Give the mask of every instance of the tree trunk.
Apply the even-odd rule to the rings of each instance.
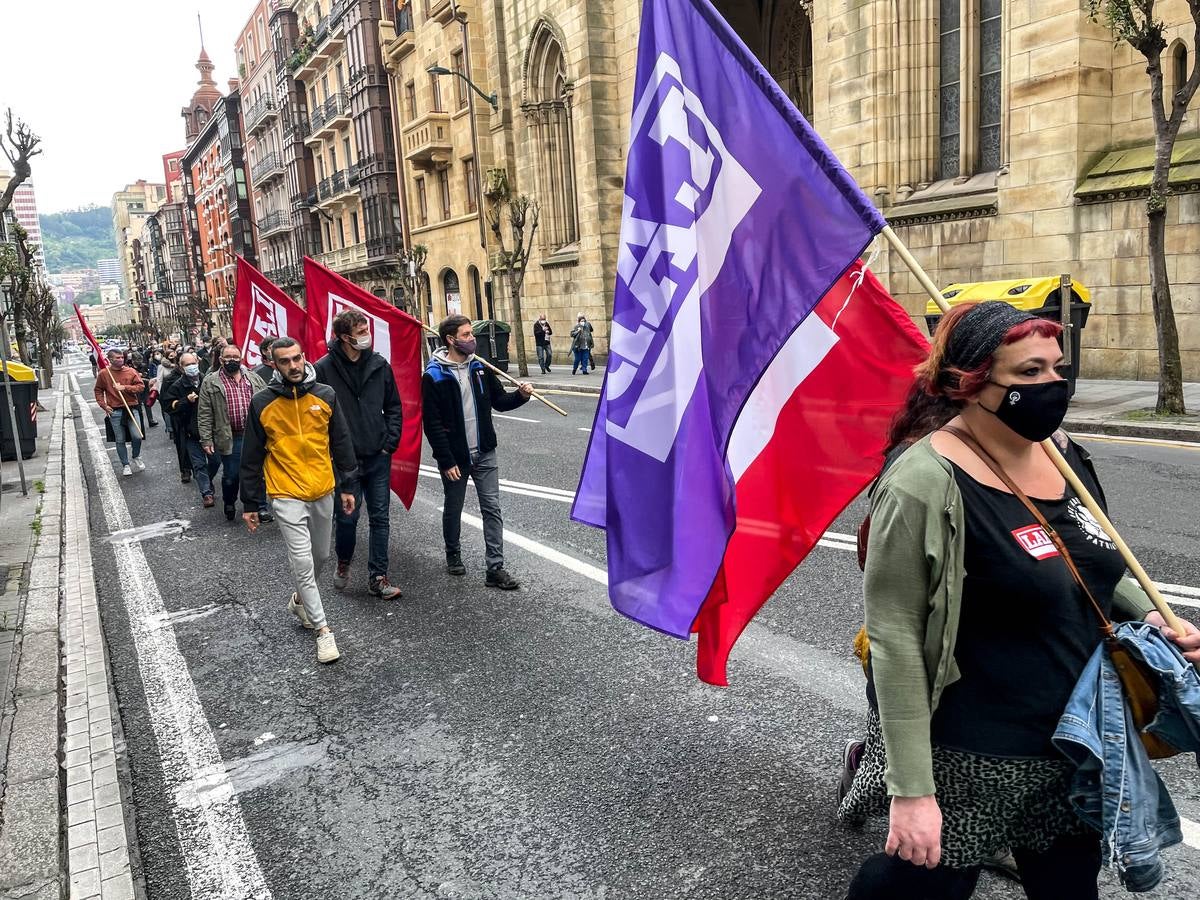
[[[1159,387],[1156,411],[1160,414],[1181,415],[1186,412],[1184,400],[1182,370],[1178,336],[1166,263],[1166,212],[1164,208],[1148,213],[1150,271],[1153,309],[1159,355]]]
[[[526,353],[521,298],[522,286],[510,275],[510,289],[513,321],[512,326],[512,334],[514,342],[519,376],[523,378],[528,377],[529,373]]]

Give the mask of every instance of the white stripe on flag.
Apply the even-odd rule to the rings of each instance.
[[[805,318],[770,364],[739,415],[730,437],[726,456],[736,483],[772,439],[780,412],[797,388],[820,363],[837,342],[838,337],[814,311]]]

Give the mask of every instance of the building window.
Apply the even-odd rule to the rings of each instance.
[[[349,165],[352,159],[350,138],[347,136],[343,138],[343,158],[344,164]]]
[[[359,220],[357,212],[350,212],[350,219],[352,243],[357,245],[360,241]]]
[[[417,119],[417,111],[416,90],[414,81],[408,81],[405,86],[405,95],[409,121]]]
[[[471,158],[464,160],[463,169],[465,184],[467,202],[466,207],[469,212],[474,213],[478,211],[478,184],[476,173],[475,160]]]
[[[439,190],[441,205],[441,218],[443,221],[449,219],[451,215],[451,202],[449,178],[448,170],[442,169],[437,173]]]
[[[425,178],[418,178],[416,181],[416,190],[418,205],[418,219],[421,226],[428,225],[428,211]]]
[[[335,224],[336,231],[338,238],[339,248],[344,250],[345,244],[345,237],[344,222],[342,216],[337,216]]]
[[[441,94],[440,89],[440,76],[431,74],[430,77],[431,101],[431,111],[438,112],[443,111]]]
[[[525,76],[525,95],[527,99],[522,108],[529,124],[526,130],[531,146],[538,196],[543,198],[541,235],[544,248],[553,251],[578,240],[578,221],[571,99],[572,86],[567,77],[566,64],[561,45],[549,24],[543,21],[534,29]]]
[[[966,0],[972,14],[964,22],[963,13],[966,8],[960,0],[940,0],[939,49],[939,119],[938,178],[946,179],[999,170],[1002,163],[1003,57],[1002,0]]]
[[[463,109],[467,107],[468,103],[467,85],[465,79],[457,76],[454,80],[456,87],[457,109]],[[460,49],[453,52],[451,58],[452,62],[450,67],[452,71],[465,74],[464,63],[464,51]]]

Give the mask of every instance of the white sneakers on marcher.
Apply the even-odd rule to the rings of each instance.
[[[144,471],[146,467],[143,461],[138,457],[134,457],[132,460],[132,465],[135,470],[139,472]]]
[[[127,464],[123,466],[122,475],[127,477],[133,475],[133,471],[130,465]]]
[[[317,635],[317,658],[320,663],[331,663],[337,660],[340,656],[333,633],[330,630]]]
[[[293,593],[290,598],[287,607],[289,612],[296,616],[302,626],[307,629],[313,629],[313,625],[306,612],[299,598],[298,593]]]

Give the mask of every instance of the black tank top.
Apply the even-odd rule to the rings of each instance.
[[[965,574],[955,656],[962,678],[944,690],[932,721],[931,737],[934,744],[986,755],[1012,757],[1058,757],[1050,738],[1082,671],[1103,637],[1098,618],[1055,548],[1021,501],[1010,493],[980,483],[952,463],[965,514]],[[1068,487],[1065,497],[1055,500],[1031,498],[1053,528],[1059,533],[1088,586],[1106,614],[1110,616],[1114,591],[1125,570],[1123,559],[1099,524]],[[1073,444],[1064,455],[1095,497],[1101,492]]]

